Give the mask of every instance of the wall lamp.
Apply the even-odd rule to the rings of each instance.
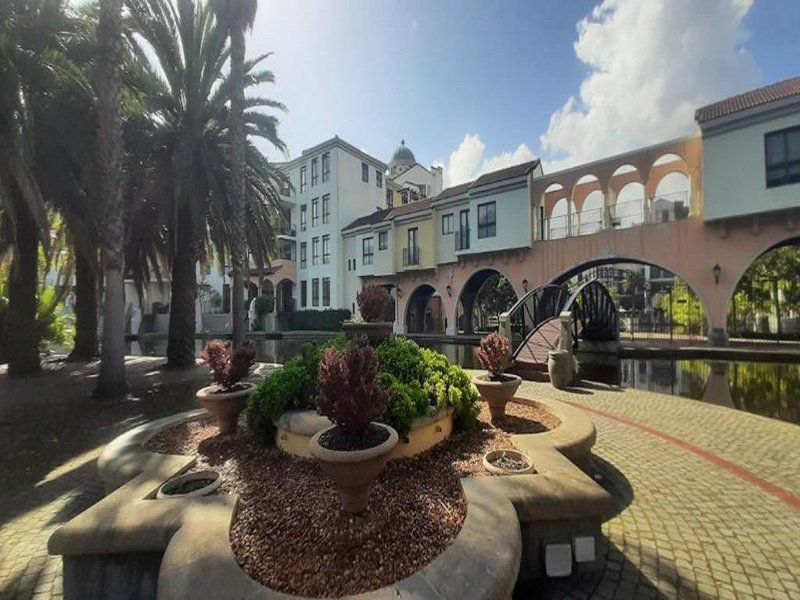
[[[526,277],[524,280],[523,278],[522,284],[524,292],[527,292],[529,283]]]
[[[452,295],[452,286],[448,284],[446,287],[446,289],[448,297],[451,297]]]
[[[712,269],[713,276],[716,284],[718,285],[719,283],[721,272],[721,268],[719,264],[715,264]]]

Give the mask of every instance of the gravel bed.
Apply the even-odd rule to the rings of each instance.
[[[222,474],[221,490],[239,495],[238,508],[230,534],[232,548],[239,564],[250,576],[274,590],[297,595],[335,597],[378,589],[408,576],[425,566],[453,542],[465,520],[467,507],[458,478],[489,475],[482,466],[482,456],[490,450],[514,448],[510,433],[491,426],[488,407],[482,403],[478,427],[472,432],[454,435],[432,450],[414,458],[391,461],[374,486],[367,512],[351,516],[339,510],[339,499],[335,489],[314,461],[289,456],[274,448],[264,448],[244,435],[244,415],[237,435],[218,436],[212,418],[205,418],[168,428],[149,440],[147,448],[157,452],[199,455],[196,470],[214,468]],[[542,408],[509,403],[504,427],[516,432],[522,427],[544,431],[556,418]]]

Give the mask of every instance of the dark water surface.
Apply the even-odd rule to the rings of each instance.
[[[792,364],[726,361],[624,358],[619,360],[616,366],[604,367],[603,380],[618,382],[622,387],[646,390],[690,398],[789,422],[800,425],[800,364]],[[282,363],[296,355],[304,342],[295,340],[261,340],[256,343],[259,361]],[[444,353],[450,361],[468,368],[480,368],[473,346],[422,342],[422,344]],[[129,343],[129,353],[162,357],[166,352],[166,339],[161,338]],[[196,354],[200,354],[205,341],[196,341]]]

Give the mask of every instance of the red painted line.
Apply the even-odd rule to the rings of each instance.
[[[675,437],[660,430],[633,420],[584,405],[572,402],[573,406],[634,428],[644,431],[682,449],[690,452],[733,474],[773,496],[781,500],[796,510],[800,511],[800,496],[761,478],[739,465],[700,447]]]

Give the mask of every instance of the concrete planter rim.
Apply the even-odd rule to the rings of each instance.
[[[497,381],[491,380],[488,372],[484,373],[484,374],[473,376],[472,381],[476,386],[497,387],[505,387],[507,388],[520,385],[523,380],[520,376],[510,373],[503,373],[503,376],[512,378],[506,381]]]
[[[318,460],[338,464],[357,463],[373,459],[382,455],[390,453],[399,441],[399,437],[396,431],[391,427],[382,423],[372,422],[372,424],[388,430],[389,436],[385,441],[371,448],[347,451],[332,450],[324,447],[319,442],[320,437],[325,433],[337,427],[336,424],[321,430],[314,435],[309,442],[309,452]]]
[[[513,449],[496,449],[485,453],[482,459],[483,466],[489,473],[500,475],[519,475],[536,473],[532,459],[526,454],[520,451]],[[528,465],[526,468],[519,470],[511,470],[498,467],[490,462],[491,459],[500,454],[513,455],[526,461]]]
[[[222,482],[221,474],[215,470],[209,469],[206,470],[182,474],[169,479],[160,486],[156,495],[156,499],[182,499],[206,496],[215,492],[220,486]],[[193,491],[184,493],[170,494],[165,492],[171,488],[197,479],[213,479],[212,483]]]

